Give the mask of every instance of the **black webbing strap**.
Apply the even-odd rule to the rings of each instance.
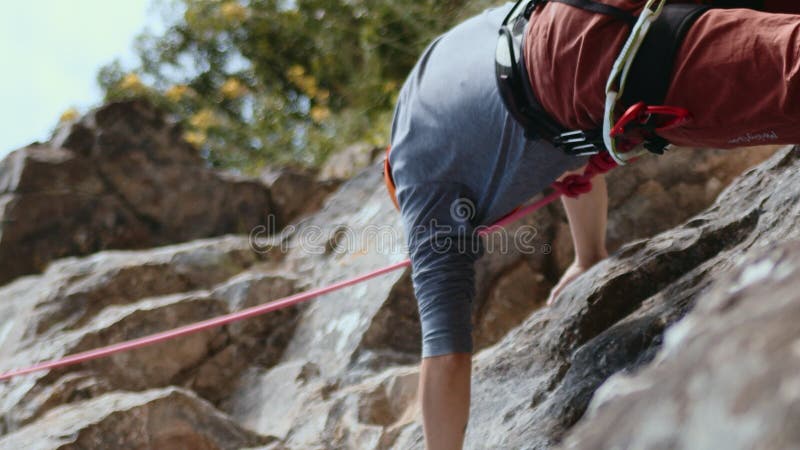
[[[554,138],[565,131],[561,125],[551,118],[549,114],[545,111],[533,90],[531,85],[524,52],[523,50],[520,54],[520,61],[518,67],[523,82],[521,83],[527,106],[525,111],[524,126],[526,130],[526,137],[533,139],[538,136],[552,142]],[[526,36],[523,36],[522,44],[522,48],[525,48]],[[533,130],[538,131],[533,134]]]
[[[625,22],[632,26],[637,21],[637,16],[630,12],[620,8],[590,0],[546,0],[539,3],[544,3],[548,1],[565,4],[588,11],[613,17]]]
[[[648,105],[663,105],[672,78],[675,60],[681,44],[686,34],[697,19],[710,8],[709,6],[688,4],[667,4],[659,17],[652,25],[635,57],[626,82],[626,87],[620,102],[626,108],[640,101],[644,101]]]

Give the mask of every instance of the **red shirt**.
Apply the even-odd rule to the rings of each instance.
[[[800,16],[759,12],[745,9],[714,9],[700,16],[687,34],[677,55],[665,104],[687,108],[694,117],[686,125],[663,133],[663,137],[678,145],[725,148],[765,144],[788,144],[800,142],[800,50]],[[602,123],[605,99],[605,85],[612,66],[629,32],[627,24],[609,16],[590,12],[552,1],[537,9],[527,30],[525,56],[532,86],[545,110],[568,129],[597,129]],[[605,0],[604,3],[638,13],[645,0]],[[767,1],[772,10],[800,12],[800,2]]]

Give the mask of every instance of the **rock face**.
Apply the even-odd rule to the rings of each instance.
[[[137,393],[113,393],[52,410],[38,422],[38,426],[26,427],[0,439],[0,448],[40,450],[57,448],[66,450],[96,448],[196,449],[200,450],[223,449],[235,449],[267,443],[275,439],[256,435],[242,428],[190,392],[174,388],[168,388]]]
[[[275,221],[280,224],[288,223],[293,219],[306,213],[317,211],[330,193],[334,191],[342,181],[338,179],[330,179],[318,180],[318,173],[309,169],[284,167],[277,169],[270,169],[263,171],[259,178],[270,190],[273,208],[278,216]]]
[[[615,373],[630,373],[650,364],[661,346],[664,330],[682,318],[691,307],[713,301],[713,284],[726,291],[725,274],[737,266],[744,270],[760,270],[745,258],[748,254],[800,236],[796,225],[800,207],[800,193],[794,189],[800,166],[800,152],[794,149],[782,151],[732,185],[711,208],[678,227],[651,238],[629,244],[568,287],[557,307],[537,311],[500,343],[476,357],[473,421],[467,436],[473,448],[548,448],[560,442],[584,413],[595,390]],[[638,441],[634,435],[628,442],[617,421],[611,428],[608,416],[592,431],[609,439],[575,441],[576,448],[628,448],[644,442],[646,448],[670,448],[657,439]],[[620,405],[626,412],[631,433],[649,433],[636,411]],[[722,390],[716,395],[732,399],[739,394],[733,386],[725,386],[722,378],[705,379]],[[637,395],[651,408],[654,421],[659,400],[645,386]],[[686,406],[693,400],[682,397],[675,421],[690,420],[688,409],[704,407],[699,405]],[[772,388],[760,383],[754,372],[741,374],[755,391]],[[696,416],[693,426],[702,428],[703,439],[721,439]],[[788,335],[786,352],[791,352],[790,343],[800,337],[800,328],[783,328]],[[751,448],[745,440],[736,440],[724,448]],[[786,370],[765,361],[761,368],[766,372]],[[703,441],[682,441],[684,448],[704,447]],[[712,323],[695,324],[705,333],[714,329]],[[697,384],[691,387],[698,397],[708,394]],[[686,376],[671,382],[689,388]],[[628,384],[624,389],[631,393],[644,384]],[[709,408],[722,407],[711,399],[701,404]],[[722,319],[720,326],[738,327],[736,322]],[[790,416],[776,426],[790,427]],[[697,377],[702,378],[703,366],[695,366]],[[689,342],[685,342],[676,351],[682,354]],[[752,299],[759,304],[766,300],[763,296]],[[673,437],[682,432],[676,425]],[[610,393],[609,405],[617,401]],[[770,433],[766,427],[756,433]],[[662,418],[666,427],[671,419]],[[726,414],[716,410],[708,414]],[[712,357],[707,351],[701,358]],[[674,392],[680,399],[685,393]],[[584,426],[591,428],[591,420]]]
[[[79,121],[63,126],[49,143],[32,145],[9,154],[0,164],[0,284],[19,275],[40,272],[50,260],[69,255],[84,255],[111,248],[144,248],[229,233],[247,233],[256,226],[268,224],[276,229],[319,201],[334,187],[330,182],[327,189],[312,178],[305,181],[303,190],[294,189],[296,205],[284,201],[276,209],[268,187],[258,180],[216,172],[208,168],[198,152],[182,140],[180,128],[144,102],[111,103],[92,112]],[[275,180],[279,194],[302,182],[278,173]],[[301,197],[304,191],[314,195],[315,199]]]
[[[247,237],[225,237],[145,251],[105,252],[82,259],[65,259],[51,265],[43,275],[19,279],[0,289],[3,345],[0,349],[0,359],[4,367],[27,365],[42,359],[51,359],[172,328],[249,307],[268,299],[289,295],[295,291],[296,280],[288,275],[270,270],[270,255],[253,253]],[[62,369],[12,380],[0,385],[0,412],[4,415],[3,428],[13,429],[36,418],[53,406],[115,390],[139,390],[172,385],[186,386],[214,403],[226,397],[231,386],[226,382],[249,366],[272,365],[277,361],[296,322],[298,308],[289,308],[260,319],[184,337],[166,345],[150,347]]]
[[[328,180],[334,180],[349,179],[365,168],[369,166],[383,156],[384,149],[364,143],[357,143],[345,148],[329,157],[321,169],[320,174],[321,178]]]
[[[775,148],[763,147],[731,151],[683,149],[670,152],[656,158],[646,158],[606,175],[609,193],[609,219],[607,237],[609,251],[617,250],[622,244],[651,236],[668,229],[690,218],[712,203],[719,193],[741,172],[763,160],[774,152]],[[478,328],[476,344],[479,349],[494,343],[509,330],[523,321],[528,314],[541,306],[552,286],[571,263],[573,258],[571,236],[561,205],[554,204],[510,227],[507,232],[489,238],[487,248],[494,249],[478,262],[475,322]],[[503,317],[502,325],[498,324],[497,316]],[[499,294],[492,297],[493,290]]]
[[[800,240],[790,240],[784,244],[760,250],[715,284],[685,319],[667,331],[662,351],[651,366],[634,375],[616,374],[596,393],[587,416],[567,440],[565,448],[759,448],[784,449],[800,447],[800,381],[800,333],[797,322],[800,312]],[[605,432],[613,427],[615,433]]]
[[[798,445],[795,427],[799,402],[796,383],[799,304],[791,289],[800,277],[800,244],[780,244],[799,237],[795,225],[800,207],[800,151],[785,148],[732,183],[709,209],[704,210],[739,172],[769,156],[774,148],[733,152],[683,150],[617,171],[608,176],[611,198],[609,246],[617,252],[570,285],[555,308],[539,308],[571,257],[568,229],[558,204],[547,208],[487,242],[495,244],[477,264],[477,295],[474,311],[476,348],[471,417],[466,448],[698,448],[724,442],[724,448],[751,448],[753,441],[772,449]],[[406,449],[423,447],[417,402],[419,326],[409,273],[401,270],[284,310],[165,343],[66,368],[19,377],[0,384],[0,448],[113,448]],[[316,182],[314,173],[269,176],[260,183],[278,217],[287,218],[281,233],[221,236],[150,249],[106,251],[54,261],[40,274],[18,278],[0,288],[0,372],[205,319],[341,280],[406,258],[399,218],[381,186],[380,168],[372,166],[328,195],[332,185],[301,189]],[[72,150],[46,149],[84,162],[95,151],[97,136],[76,127],[53,142]],[[306,213],[300,203],[322,205],[297,223],[287,217]],[[142,209],[157,217],[151,200],[141,196]],[[511,239],[528,231],[524,247]]]

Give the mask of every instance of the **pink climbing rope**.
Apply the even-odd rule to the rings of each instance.
[[[592,156],[589,160],[582,174],[572,174],[559,181],[554,182],[551,187],[554,191],[535,202],[520,208],[499,220],[492,225],[479,231],[479,236],[484,236],[500,229],[540,209],[559,198],[563,195],[567,197],[574,198],[582,194],[587,193],[592,189],[591,179],[596,175],[606,173],[618,165],[608,153],[604,152]]]
[[[291,295],[271,302],[162,332],[74,354],[58,359],[42,362],[23,368],[11,370],[0,374],[0,382],[19,376],[45,370],[65,367],[80,363],[147,346],[254,317],[291,306],[359,283],[410,266],[410,260],[407,259],[382,268],[345,280],[322,287]],[[591,190],[591,177],[610,170],[617,165],[606,152],[591,157],[582,175],[570,175],[563,180],[553,184],[554,192],[531,204],[517,210],[488,227],[480,230],[477,234],[484,236],[500,229],[543,207],[562,196],[574,197]]]
[[[402,261],[347,280],[342,281],[323,287],[288,296],[271,302],[166,331],[95,349],[82,352],[59,359],[36,364],[26,368],[9,371],[0,375],[0,381],[9,379],[13,377],[43,370],[59,368],[158,343],[201,331],[218,327],[234,322],[250,318],[294,305],[310,299],[319,296],[365,281],[410,265],[410,259]]]
[[[535,202],[522,207],[502,218],[488,227],[480,229],[477,234],[481,237],[492,233],[499,230],[512,223],[538,210],[551,203],[563,195],[562,192],[554,191]]]

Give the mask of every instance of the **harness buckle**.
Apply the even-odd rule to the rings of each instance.
[[[609,134],[612,139],[617,139],[617,146],[624,152],[629,150],[642,143],[646,149],[654,153],[662,154],[669,143],[657,133],[681,126],[691,119],[691,114],[684,108],[669,106],[649,106],[642,102],[638,102],[630,107],[625,112],[615,123]]]
[[[555,136],[553,139],[553,144],[567,154],[573,156],[587,156],[597,154],[601,152],[605,149],[602,143],[602,139],[595,133],[579,130],[565,132]]]

